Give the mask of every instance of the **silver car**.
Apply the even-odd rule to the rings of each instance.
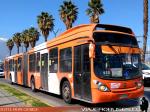
[[[4,73],[3,69],[0,69],[0,77],[4,77]]]
[[[150,66],[146,64],[142,64],[142,74],[144,82],[145,83],[150,83]]]

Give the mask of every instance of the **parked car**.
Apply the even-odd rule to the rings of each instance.
[[[142,74],[145,85],[147,83],[150,83],[150,66],[146,64],[143,63],[142,66]]]
[[[0,77],[4,77],[4,73],[3,69],[0,69]]]

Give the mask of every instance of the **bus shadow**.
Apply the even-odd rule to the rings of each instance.
[[[62,96],[60,95],[55,94],[47,92],[48,91],[37,90],[37,91],[47,95],[61,99],[62,99]]]
[[[139,106],[139,100],[137,99],[123,100],[118,101],[114,102],[104,103],[93,104],[77,100],[73,99],[72,103],[67,105],[80,105],[82,107],[89,107],[92,108],[94,107],[98,108],[96,107],[101,108],[114,108],[112,109],[119,108],[127,108],[132,107]],[[64,100],[63,99],[61,95],[58,95],[44,91],[40,90],[36,91],[39,92],[40,92],[47,95],[51,96],[60,100]]]
[[[78,104],[85,107],[89,107],[94,108],[92,107],[105,108],[114,108],[112,109],[121,108],[128,108],[132,107],[139,106],[139,100],[137,99],[131,99],[129,100],[122,100],[113,102],[105,103],[92,104],[83,102],[81,101],[74,100],[73,104]]]
[[[150,91],[144,91],[144,95],[149,101],[150,103]]]
[[[150,83],[144,83],[144,87],[150,87]]]
[[[127,108],[132,107],[139,106],[139,99],[134,99],[126,100],[114,101],[116,102],[103,103],[93,104],[77,100],[73,99],[72,103],[70,104],[73,105],[79,105],[83,107],[92,107],[90,108],[94,107],[107,108],[115,108],[113,109],[118,108]],[[37,91],[40,92],[44,94],[46,94],[59,99],[62,100],[63,100],[62,96],[60,95],[58,95],[44,91],[40,90]]]

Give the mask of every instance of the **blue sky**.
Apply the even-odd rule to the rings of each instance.
[[[59,33],[65,31],[65,26],[63,22],[60,19],[58,10],[60,5],[62,4],[63,0],[0,0],[0,16],[1,14],[0,21],[0,38],[11,38],[14,33],[18,32],[22,32],[23,30],[32,26],[34,27],[38,27],[37,22],[37,15],[38,15],[43,11],[50,12],[48,13],[52,14],[55,19],[55,30],[59,29]],[[110,24],[121,25],[126,26],[132,28],[135,33],[136,36],[142,36],[143,34],[143,0],[102,0],[104,6],[105,12],[104,14],[100,16],[100,22],[104,24]],[[78,17],[77,21],[72,25],[74,26],[85,23],[89,23],[89,17],[86,15],[85,10],[86,10],[88,6],[87,5],[88,0],[72,0],[74,4],[78,5],[79,11]],[[54,37],[53,33],[50,33],[48,39],[52,39]],[[37,43],[41,43],[45,41],[44,40],[42,36],[41,35],[39,42]]]

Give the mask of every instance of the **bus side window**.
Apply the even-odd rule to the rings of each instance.
[[[35,64],[36,54],[34,53],[32,54],[30,54],[29,57],[29,71],[31,72],[35,72]]]
[[[82,62],[83,66],[83,71],[86,72],[90,72],[90,64],[89,51],[89,47],[86,43],[85,45],[82,45],[83,59],[83,64]],[[96,54],[93,54],[94,58],[95,56],[94,55]],[[93,50],[93,52],[94,52],[94,51]]]
[[[49,53],[49,72],[52,73],[56,73],[58,70],[58,48],[54,48],[50,50]]]
[[[14,71],[14,60],[13,59],[9,60],[9,61],[8,65],[9,64],[7,68],[9,71]]]
[[[74,64],[75,67],[74,68],[76,73],[81,73],[83,71],[81,70],[83,63],[82,65],[81,58],[81,44],[80,46],[76,46],[74,52],[74,60],[75,66]]]
[[[21,71],[22,67],[22,58],[18,58],[18,71]]]
[[[72,48],[70,47],[71,48],[67,48],[60,50],[60,71],[63,72],[72,72]]]
[[[36,72],[40,72],[40,52],[38,52],[36,58]]]

